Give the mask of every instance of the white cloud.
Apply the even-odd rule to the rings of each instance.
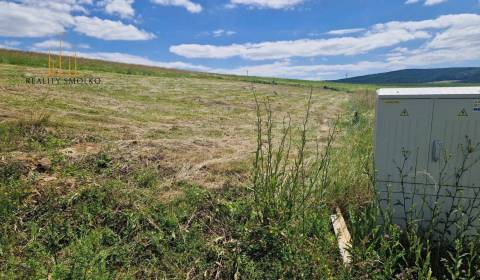
[[[212,35],[213,37],[230,36],[236,34],[236,32],[235,31],[220,29],[212,31]]]
[[[426,0],[425,3],[426,6],[430,6],[439,4],[448,1],[446,0]]]
[[[439,35],[438,31],[443,32],[451,28],[455,29],[460,28],[466,26],[474,26],[480,24],[480,15],[474,14],[457,14],[453,15],[447,15],[441,16],[435,19],[430,20],[414,21],[394,21],[382,24],[373,25],[369,32],[385,32],[390,30],[394,30],[401,29],[411,31],[421,31],[430,32],[434,35]]]
[[[439,4],[448,1],[446,0],[424,0],[424,5],[427,6],[431,6]],[[407,4],[414,4],[419,2],[422,0],[408,0],[404,3]]]
[[[44,37],[56,35],[63,33],[71,28],[80,33],[103,40],[148,40],[156,37],[155,35],[139,29],[133,25],[129,24],[125,24],[119,21],[114,21],[81,15],[73,16],[72,13],[83,13],[87,12],[83,5],[92,5],[92,0],[46,0],[42,1],[24,0],[19,3],[0,1],[0,36],[13,37]]]
[[[15,47],[21,45],[21,42],[20,41],[10,40],[6,40],[8,41],[4,41],[3,44],[7,46]]]
[[[193,44],[182,44],[169,47],[171,52],[189,58],[225,58],[240,57],[245,59],[254,60],[283,59],[293,57],[343,56],[349,56],[363,54],[376,49],[396,46],[402,43],[417,40],[438,40],[446,32],[474,32],[462,27],[470,27],[474,29],[480,25],[480,15],[472,14],[458,14],[442,16],[432,20],[414,21],[395,21],[374,25],[361,35],[357,36],[339,37],[324,39],[305,39],[289,41],[280,41],[226,45],[222,46]]]
[[[186,8],[190,13],[199,13],[203,10],[201,5],[188,0],[151,0],[153,3],[165,6],[177,6]]]
[[[88,13],[88,10],[83,5],[91,5],[93,0],[44,0],[40,1],[36,0],[19,0],[19,2],[26,6],[32,7],[49,9],[49,10],[57,12],[63,12],[67,13],[76,12]]]
[[[79,43],[78,48],[85,49],[90,49],[91,48],[90,45],[86,44],[80,44]]]
[[[14,50],[17,48],[13,47],[0,43],[0,49],[10,49]]]
[[[101,1],[97,4],[105,8],[105,11],[109,14],[115,15],[119,15],[120,17],[127,18],[133,17],[135,15],[135,11],[132,6],[134,2],[134,0],[104,0],[106,1]]]
[[[334,30],[327,32],[327,34],[332,35],[343,35],[357,33],[364,31],[366,30],[363,28],[352,28],[350,29],[344,29]]]
[[[0,36],[15,37],[43,37],[58,34],[64,32],[69,27],[74,25],[74,19],[68,12],[55,10],[45,7],[40,7],[28,6],[10,2],[0,2]]]
[[[74,30],[80,33],[84,34],[88,36],[93,37],[104,40],[147,40],[155,38],[155,35],[139,29],[131,24],[125,24],[119,21],[114,21],[110,20],[102,19],[95,17],[92,18],[84,16],[76,16],[75,19],[75,26]]]
[[[18,49],[17,47],[22,44],[20,43],[22,42],[11,40],[7,40],[2,43],[0,43],[0,48],[3,49]]]
[[[175,54],[190,58],[229,58],[237,56],[251,60],[256,60],[279,59],[293,57],[308,57],[362,54],[375,49],[392,46],[400,43],[417,39],[425,39],[431,35],[423,31],[410,31],[402,29],[398,29],[385,32],[377,32],[359,37],[343,37],[328,39],[305,39],[290,41],[281,41],[254,43],[236,44],[223,46],[192,44],[186,44],[171,46],[170,51]]]
[[[262,8],[279,9],[284,9],[291,8],[304,2],[304,0],[231,0],[230,3],[229,7],[234,7],[238,5],[244,5],[250,7]]]
[[[440,33],[430,41],[419,48],[415,49],[400,48],[394,50],[388,54],[388,62],[392,65],[396,65],[408,67],[413,66],[423,66],[445,64],[456,64],[464,62],[471,62],[480,60],[480,30],[477,25],[480,25],[480,18],[476,21],[472,20],[471,24],[465,24],[452,27]]]
[[[60,42],[59,40],[50,40],[52,39],[40,42],[33,44],[33,48],[36,49],[50,49],[55,50],[60,48],[60,43],[62,48],[63,49],[70,49],[72,48],[72,44],[68,42],[64,41]]]

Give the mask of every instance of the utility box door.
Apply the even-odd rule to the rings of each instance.
[[[436,182],[448,185],[455,185],[456,181],[455,174],[455,168],[459,168],[463,166],[467,167],[472,165],[475,159],[479,160],[480,153],[476,152],[470,153],[480,141],[480,110],[476,112],[475,108],[480,108],[480,99],[436,99],[432,125],[432,145],[436,142],[439,144],[441,158],[437,160],[433,154],[430,158],[431,162],[429,168],[429,172],[438,177],[442,171],[446,176],[442,176],[442,182]],[[459,184],[480,187],[480,170],[472,168],[460,178]],[[448,163],[445,168],[445,157],[449,156]],[[463,157],[468,156],[467,160],[463,165]],[[431,152],[433,153],[436,148],[432,146]]]
[[[437,99],[435,102],[435,107],[433,116],[431,141],[432,145],[429,167],[428,171],[435,180],[436,187],[431,188],[432,194],[442,201],[442,212],[448,211],[452,205],[461,207],[470,212],[467,208],[471,208],[471,215],[478,215],[478,205],[473,205],[480,203],[472,200],[480,199],[480,170],[479,166],[480,156],[480,147],[478,146],[480,142],[480,99]],[[460,169],[466,169],[465,173]],[[433,154],[438,150],[437,155]]]
[[[422,202],[418,195],[428,191],[426,185],[428,178],[427,170],[429,162],[430,146],[430,138],[434,103],[432,99],[418,98],[405,99],[377,98],[377,105],[375,151],[376,183],[378,198],[383,209],[391,209],[393,221],[397,224],[405,226],[407,222],[407,216],[418,218],[425,215],[424,211],[429,217],[428,207],[419,206]],[[421,209],[414,214],[411,209]]]

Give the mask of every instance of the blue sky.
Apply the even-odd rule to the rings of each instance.
[[[62,35],[65,51],[71,53],[77,51],[81,56],[115,61],[212,72],[269,76],[319,80],[340,78],[399,69],[460,66],[480,66],[480,0],[142,0],[41,0],[0,1],[0,47],[44,52],[58,47],[58,40]]]

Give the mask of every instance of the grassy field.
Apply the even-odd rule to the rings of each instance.
[[[115,150],[114,154],[125,161],[147,164],[151,161],[160,163],[166,174],[163,183],[178,181],[190,181],[210,188],[220,188],[225,185],[243,182],[248,170],[247,161],[254,151],[255,93],[261,98],[270,98],[276,111],[290,113],[293,120],[297,120],[301,117],[309,90],[302,87],[279,85],[275,86],[238,81],[184,77],[180,74],[175,77],[158,77],[101,72],[102,84],[97,86],[78,86],[26,85],[23,76],[46,74],[45,69],[3,65],[0,69],[1,101],[0,107],[3,121],[36,118],[42,115],[48,116],[50,123],[56,127],[56,131],[70,137],[71,142],[56,152],[69,152],[80,157],[84,153],[94,153],[106,149]],[[340,114],[340,105],[347,100],[348,94],[331,90],[315,89],[314,98],[313,119],[324,133],[328,130],[328,123]],[[7,150],[19,150],[15,147],[1,147]]]
[[[44,55],[2,51],[0,68],[0,221],[0,278],[11,279],[378,279],[428,279],[436,278],[474,279],[479,276],[477,243],[462,244],[441,254],[435,254],[424,240],[393,227],[379,225],[375,198],[372,191],[372,145],[374,97],[372,86],[363,87],[328,83],[216,75],[84,60],[81,74],[101,76],[102,85],[25,85],[25,77],[46,75]],[[352,265],[346,268],[341,261],[334,234],[330,227],[330,215],[339,206],[345,214],[352,234]]]

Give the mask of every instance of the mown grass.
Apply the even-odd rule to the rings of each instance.
[[[185,180],[211,188],[217,188],[235,181],[245,181],[248,171],[248,164],[256,143],[252,133],[255,120],[255,104],[251,90],[263,98],[267,96],[274,100],[273,107],[280,112],[291,111],[292,119],[299,119],[308,90],[298,86],[277,85],[273,90],[269,84],[254,84],[246,82],[204,78],[143,76],[103,72],[82,71],[82,74],[94,74],[102,77],[102,84],[93,86],[37,85],[25,84],[23,76],[46,74],[46,69],[13,65],[0,64],[0,121],[27,119],[35,112],[43,112],[49,115],[50,122],[58,125],[49,129],[63,134],[71,140],[69,147],[80,153],[91,146],[96,149],[106,146],[119,147],[116,157],[123,157],[124,162],[149,161],[152,156],[166,168],[175,170],[169,181]],[[347,93],[315,87],[313,98],[313,121],[327,124],[328,120],[336,115],[340,104],[346,101]],[[242,162],[243,172],[237,172],[237,162]],[[6,147],[12,152],[16,149]],[[232,176],[227,173],[239,173]]]

